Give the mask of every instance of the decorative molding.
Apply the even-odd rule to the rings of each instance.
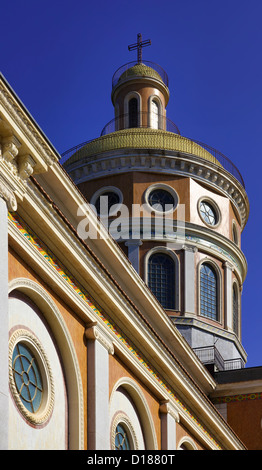
[[[55,153],[50,150],[43,137],[37,128],[33,123],[32,118],[28,117],[16,100],[12,95],[10,91],[4,83],[3,78],[0,81],[0,102],[19,128],[32,143],[32,144],[36,149],[41,157],[48,166],[52,165],[58,158]]]
[[[137,450],[139,449],[138,440],[135,430],[130,420],[126,414],[122,412],[118,412],[120,413],[117,413],[112,423],[111,428],[111,446],[112,450],[116,450],[115,445],[115,439],[116,429],[118,424],[123,423],[127,430],[127,435],[129,439],[131,445],[131,449],[133,450]]]
[[[74,416],[78,415],[78,421],[79,421],[77,433],[72,435],[78,435],[78,440],[76,444],[76,448],[83,449],[84,447],[84,419],[83,412],[84,402],[82,380],[77,357],[72,339],[64,320],[59,310],[43,287],[30,279],[26,278],[16,278],[9,282],[9,294],[15,289],[19,290],[29,296],[39,307],[46,317],[45,311],[46,307],[50,310],[60,328],[59,334],[60,340],[62,336],[64,336],[66,345],[67,345],[72,363],[70,371],[74,370],[77,387],[77,401],[74,397],[74,404],[79,403],[76,411],[75,409]],[[36,295],[40,300],[41,306],[37,304]],[[65,348],[63,348],[63,352],[65,352]]]
[[[99,341],[102,346],[104,346],[107,350],[109,354],[113,355],[114,353],[114,349],[112,340],[105,333],[99,326],[97,323],[93,323],[89,325],[86,325],[85,334],[86,338],[90,340],[95,340]]]
[[[27,243],[32,244],[35,249],[44,259],[46,263],[50,264],[52,269],[58,273],[63,278],[63,282],[68,284],[69,286],[75,294],[79,295],[84,303],[104,322],[105,326],[109,329],[132,356],[132,360],[136,359],[143,368],[143,370],[148,372],[153,379],[161,388],[169,396],[177,403],[191,424],[198,428],[216,448],[220,448],[219,444],[216,441],[190,411],[181,401],[174,391],[163,381],[160,375],[156,373],[140,354],[127,339],[107,317],[105,312],[95,306],[88,293],[78,285],[71,274],[66,272],[66,270],[63,266],[46,247],[20,218],[17,214],[15,216],[9,213],[9,217],[10,221],[27,241]]]
[[[159,409],[160,413],[166,414],[170,414],[175,420],[178,423],[180,420],[179,413],[177,409],[175,408],[173,404],[172,405],[168,399],[167,401],[161,402]]]
[[[65,163],[64,167],[76,184],[77,184],[106,176],[113,171],[118,174],[135,171],[146,171],[176,175],[180,175],[193,178],[212,187],[220,193],[228,197],[238,212],[240,217],[242,229],[244,228],[249,214],[249,204],[245,190],[232,174],[226,170],[215,160],[213,156],[203,149],[201,150],[197,147],[192,147],[192,154],[184,149],[180,150],[165,149],[164,140],[158,137],[158,147],[154,141],[153,147],[148,141],[148,149],[152,149],[153,154],[144,152],[145,143],[136,149],[135,155],[132,143],[132,134],[127,141],[122,147],[110,149],[111,139],[113,142],[112,134],[108,135],[108,150],[106,144],[102,141],[92,143],[82,148],[74,161],[74,156]],[[159,152],[159,148],[163,148],[164,154]],[[95,162],[95,172],[93,167]]]
[[[43,425],[49,418],[53,410],[55,397],[54,382],[51,367],[44,349],[42,345],[36,337],[27,329],[17,329],[12,335],[9,341],[9,379],[11,391],[17,406],[20,411],[31,424],[38,425]],[[21,341],[28,343],[37,353],[39,360],[39,366],[43,380],[44,392],[43,408],[41,404],[39,411],[32,413],[24,406],[20,398],[14,379],[12,365],[13,350],[16,344]]]
[[[10,189],[8,184],[4,181],[2,177],[0,175],[0,197],[4,199],[7,204],[8,210],[12,211],[16,211],[17,209],[17,201],[14,192]]]

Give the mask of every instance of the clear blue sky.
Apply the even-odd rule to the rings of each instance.
[[[244,286],[242,300],[243,344],[248,354],[248,366],[262,366],[261,249],[261,183],[262,167],[261,163],[262,69],[261,59],[262,39],[262,0],[219,0],[171,0],[162,2],[154,0],[131,1],[121,0],[102,1],[76,0],[59,1],[55,0],[10,0],[1,5],[1,71],[56,149],[61,153],[75,145],[98,136],[105,124],[114,117],[110,96],[112,75],[119,66],[136,59],[136,53],[128,51],[127,45],[136,42],[137,33],[142,33],[143,39],[151,39],[152,45],[143,50],[144,59],[158,63],[165,69],[169,77],[170,99],[167,109],[168,117],[177,124],[183,135],[200,140],[219,150],[230,158],[239,169],[244,178],[251,208],[250,217],[242,237],[242,247],[248,262],[248,274]]]

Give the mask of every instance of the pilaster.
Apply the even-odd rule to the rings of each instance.
[[[224,270],[224,285],[225,307],[225,326],[228,330],[233,331],[233,291],[232,274],[234,269],[232,265],[230,263],[226,262],[223,264]]]
[[[168,401],[161,403],[159,410],[160,411],[161,423],[161,450],[176,450],[176,425],[179,421],[179,415],[177,411],[173,405]]]
[[[184,314],[196,314],[195,290],[196,275],[195,264],[195,255],[197,248],[185,245],[183,246],[184,254]]]
[[[88,416],[87,420],[88,438],[88,450],[110,450],[109,410],[109,355],[114,353],[113,344],[111,340],[98,324],[94,323],[86,327],[85,334],[87,341],[87,387],[88,393],[87,400]]]
[[[125,244],[128,248],[128,257],[135,270],[139,273],[139,248],[142,244],[142,242],[141,240],[131,239],[127,241],[126,240]]]

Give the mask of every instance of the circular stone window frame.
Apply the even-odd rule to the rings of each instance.
[[[123,413],[117,413],[117,414],[113,420],[111,428],[111,446],[112,450],[116,450],[115,443],[115,441],[116,429],[119,424],[123,425],[126,428],[127,432],[127,436],[129,440],[130,446],[130,450],[138,450],[139,448],[138,443],[138,439],[135,432],[134,428],[129,418]]]
[[[54,405],[54,397],[55,397],[53,376],[47,356],[44,349],[38,339],[29,331],[25,329],[17,329],[11,336],[9,342],[9,380],[11,392],[17,407],[21,413],[26,419],[28,422],[34,425],[43,425],[50,418]],[[25,344],[35,357],[41,376],[43,384],[43,395],[40,406],[35,413],[30,412],[23,404],[19,395],[14,378],[13,371],[13,353],[15,346],[20,343]]]
[[[115,216],[119,210],[120,210],[123,203],[123,196],[122,191],[118,188],[114,186],[104,186],[96,191],[91,198],[90,203],[92,206],[93,204],[95,211],[96,209],[95,204],[100,196],[103,196],[103,194],[110,191],[118,195],[119,199],[119,203],[115,204],[116,207],[115,207],[113,211],[112,212],[110,208],[107,216]]]
[[[151,212],[155,212],[161,214],[170,214],[174,212],[177,208],[179,204],[179,198],[177,192],[170,186],[164,183],[155,183],[147,188],[144,194],[144,199],[147,206],[150,211]],[[155,208],[149,203],[149,199],[151,192],[157,190],[157,189],[161,189],[166,191],[170,193],[174,200],[174,206],[170,209],[165,211],[165,210],[162,211]]]
[[[202,197],[198,199],[197,205],[198,213],[201,220],[206,226],[213,229],[218,228],[219,224],[220,225],[222,217],[220,209],[218,205],[212,198],[205,196]],[[210,205],[212,209],[215,213],[217,220],[216,224],[213,225],[208,223],[203,217],[201,214],[200,205],[204,202],[205,202]]]

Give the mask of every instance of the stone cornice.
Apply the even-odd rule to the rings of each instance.
[[[220,165],[214,162],[214,158],[210,160],[204,157],[189,153],[162,149],[163,151],[139,149],[135,150],[130,149],[110,151],[94,155],[94,157],[84,157],[84,148],[82,151],[83,155],[83,159],[64,165],[76,185],[81,183],[110,175],[136,171],[145,171],[153,173],[184,176],[193,178],[229,198],[239,215],[242,229],[243,229],[247,221],[249,213],[249,202],[245,190],[238,180]]]
[[[35,163],[35,171],[40,172],[47,169],[48,166],[59,159],[59,156],[39,127],[6,81],[2,75],[0,75],[0,128],[4,130],[0,134],[7,136],[11,134],[16,134],[21,141],[21,144],[26,145],[26,141],[30,143],[35,152],[38,156],[38,159]],[[35,154],[31,157],[35,159]]]

